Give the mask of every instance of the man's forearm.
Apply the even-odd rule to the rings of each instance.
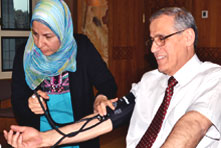
[[[80,133],[73,137],[69,138],[65,138],[59,145],[63,144],[72,143],[76,143],[88,140],[94,138],[111,131],[112,129],[112,123],[110,119],[108,119],[97,126],[86,131]],[[53,145],[63,136],[54,130],[50,130],[50,131],[40,133],[43,141],[40,147],[51,146]],[[85,121],[77,123],[76,123],[60,128],[59,128],[62,132],[66,134],[77,131],[80,129],[85,122]],[[101,122],[97,119],[92,119],[85,127],[85,128],[89,127],[99,122]],[[95,115],[90,115],[93,116]]]
[[[185,114],[177,123],[170,134],[165,142],[161,148],[178,148],[176,147],[183,148],[195,148],[206,133],[209,128],[212,124],[208,119],[199,113],[194,111],[192,111]]]

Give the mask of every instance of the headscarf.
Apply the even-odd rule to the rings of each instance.
[[[35,9],[34,9],[31,21],[31,28],[33,21],[38,21],[42,23],[51,29],[56,35],[60,41],[60,47],[57,52],[49,56],[43,55],[41,51],[34,43],[33,37],[31,32],[25,48],[24,58],[23,59],[25,75],[25,79],[29,87],[33,90],[45,79],[48,79],[49,77],[58,75],[65,71],[69,71],[72,72],[76,71],[76,61],[77,47],[76,42],[73,36],[73,25],[70,11],[66,3],[62,0],[40,0],[36,5]]]

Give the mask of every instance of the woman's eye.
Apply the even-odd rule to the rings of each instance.
[[[34,32],[32,33],[33,37],[37,37],[38,35],[38,34]]]
[[[36,32],[32,32],[33,35],[37,35],[37,33]]]
[[[56,37],[52,34],[47,34],[46,33],[45,38],[50,39]]]
[[[46,36],[47,40],[48,39],[52,38],[52,36]]]

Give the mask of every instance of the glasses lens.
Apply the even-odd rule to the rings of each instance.
[[[156,37],[155,40],[156,44],[159,46],[163,46],[165,44],[165,40],[164,36],[160,35]]]

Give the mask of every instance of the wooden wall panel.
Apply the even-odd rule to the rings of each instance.
[[[145,7],[146,5],[146,9],[145,10],[150,12],[151,14],[160,9],[166,7],[175,7],[173,6],[179,7],[183,7],[191,11],[192,7],[192,0],[145,0],[147,1]]]
[[[198,27],[199,37],[198,44],[197,53],[200,59],[204,61],[210,61],[221,65],[221,29],[220,25],[221,21],[221,17],[219,16],[221,13],[221,4],[220,0],[209,0],[211,1],[205,0],[194,0],[193,3],[193,8],[194,6],[193,12],[194,18],[195,16],[196,23]],[[201,17],[202,13],[202,10],[208,10],[208,18],[204,19]]]
[[[221,4],[220,0],[194,0],[193,3],[193,8],[194,6],[193,13],[198,27],[199,33],[199,46],[214,47],[221,47],[221,27],[219,27],[221,22],[221,16],[220,18],[221,8]],[[201,16],[202,10],[208,10],[208,18],[204,19]]]
[[[64,0],[68,6],[71,12],[72,16],[73,23],[74,27],[74,32],[77,32],[78,28],[77,30],[78,24],[77,26],[78,21],[77,23],[78,18],[77,5],[78,7],[77,2],[77,0]]]
[[[220,66],[221,64],[221,47],[207,47],[203,46],[205,47],[198,47],[196,51],[197,54],[202,61],[208,61],[219,64]]]
[[[109,66],[115,78],[118,85],[118,95],[120,96],[125,95],[129,91],[131,87],[131,83],[138,81],[145,70],[146,61],[145,60],[144,39],[144,35],[143,28],[144,30],[144,25],[142,21],[142,17],[144,4],[144,0],[129,0],[131,1],[125,0],[109,0],[109,59]]]

